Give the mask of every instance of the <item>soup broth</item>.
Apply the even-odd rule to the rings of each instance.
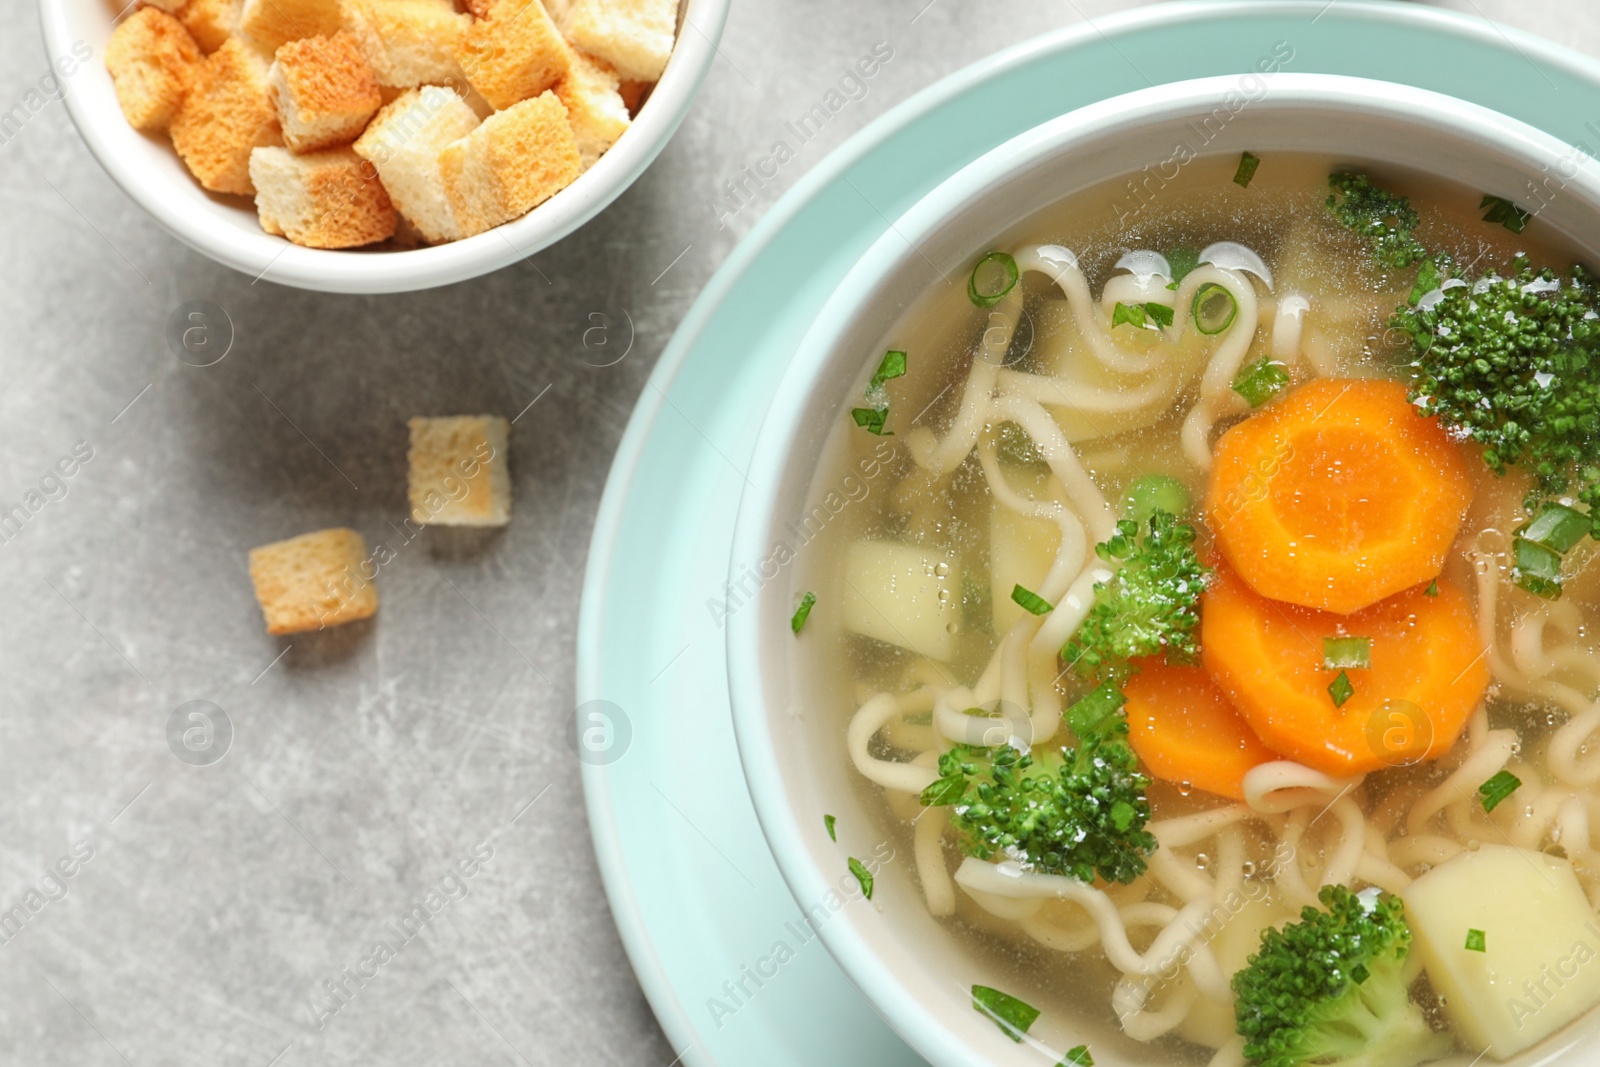
[[[1409,198],[1427,262],[1390,263],[1328,203],[1335,159],[1269,155],[1242,184],[1239,158],[1202,158],[1145,201],[1124,181],[1069,197],[973,254],[974,273],[934,287],[864,359],[861,399],[839,418],[815,481],[796,590],[815,593],[810,629],[796,646],[827,697],[811,717],[834,737],[885,837],[914,860],[922,899],[880,900],[881,908],[927,908],[1013,996],[1057,1021],[1096,1016],[1120,1023],[1130,1062],[1244,1064],[1262,1058],[1237,1021],[1237,989],[1267,930],[1290,928],[1330,884],[1396,907],[1411,950],[1396,1016],[1421,1025],[1390,1063],[1514,1056],[1600,1002],[1600,962],[1541,994],[1519,941],[1566,959],[1574,942],[1600,948],[1587,926],[1600,899],[1600,860],[1588,828],[1600,811],[1595,617],[1600,593],[1578,472],[1564,491],[1543,485],[1525,461],[1498,473],[1450,410],[1418,410],[1419,341],[1390,315],[1511,283],[1522,255],[1560,280],[1526,290],[1536,300],[1569,285],[1577,248],[1563,237],[1437,177],[1374,167],[1373,185]],[[1056,781],[1099,730],[1137,757],[1120,784],[1148,810],[1086,821],[1089,842],[1108,825],[1128,833],[1091,860],[1028,833],[985,836],[978,810],[998,752],[1037,758],[1031,774]],[[1202,568],[1187,630],[1157,566],[1140,573],[1165,520],[1165,550]],[[1554,505],[1578,515],[1576,539],[1526,528]],[[1070,803],[1058,829],[1081,838]],[[1524,919],[1529,892],[1544,916]]]

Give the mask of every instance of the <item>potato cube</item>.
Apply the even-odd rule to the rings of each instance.
[[[960,575],[954,572],[945,558],[913,545],[884,541],[861,541],[847,547],[840,614],[846,630],[914,651],[933,660],[948,661],[955,655],[960,600]]]
[[[1503,1060],[1535,1044],[1600,1003],[1600,926],[1568,860],[1521,848],[1486,844],[1459,854],[1422,875],[1401,893],[1413,933],[1413,944],[1450,1020],[1469,1046]],[[1482,931],[1483,952],[1468,948],[1469,931]]]
[[[361,535],[352,529],[334,527],[251,549],[248,568],[269,634],[277,635],[315,630],[370,617],[377,611],[378,597],[372,580],[374,568]]]
[[[424,525],[459,526],[500,526],[510,522],[511,490],[508,469],[508,447],[509,423],[503,418],[491,416],[452,417],[412,418],[408,422],[410,436],[408,490],[413,520]]]

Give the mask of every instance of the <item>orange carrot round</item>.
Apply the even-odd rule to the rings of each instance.
[[[1406,398],[1406,386],[1396,381],[1316,379],[1231,428],[1217,443],[1206,503],[1207,517],[1221,553],[1244,580],[1265,597],[1348,614],[1438,575],[1472,498],[1468,472],[1460,448],[1433,419],[1420,417]]]
[[[1168,665],[1161,656],[1139,661],[1140,671],[1124,685],[1130,743],[1153,776],[1235,799],[1243,799],[1243,777],[1251,768],[1280,758],[1262,743],[1203,667]]]
[[[1434,595],[1420,585],[1354,614],[1336,614],[1263,599],[1227,568],[1219,568],[1202,600],[1202,663],[1267,748],[1326,773],[1341,776],[1438,758],[1453,745],[1491,680],[1484,649],[1466,593],[1442,578]],[[1339,670],[1326,667],[1324,638],[1369,638],[1370,667]],[[1348,680],[1348,695],[1338,703],[1341,676]]]

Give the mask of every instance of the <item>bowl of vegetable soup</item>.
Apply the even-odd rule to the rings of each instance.
[[[931,192],[862,257],[805,337],[763,423],[739,516],[730,579],[755,597],[729,624],[730,682],[741,758],[761,823],[801,914],[869,1001],[934,1065],[1263,1065],[1583,1062],[1583,1044],[1600,1038],[1600,644],[1600,571],[1591,510],[1600,500],[1600,292],[1587,268],[1600,248],[1600,178],[1586,155],[1530,127],[1463,101],[1395,84],[1279,72],[1185,82],[1132,93],[1059,117],[993,150]]]

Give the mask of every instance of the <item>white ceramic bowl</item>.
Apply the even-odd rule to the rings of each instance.
[[[1242,80],[1228,76],[1164,85],[1085,107],[1007,142],[951,177],[892,225],[845,279],[804,338],[762,426],[738,518],[730,578],[748,590],[752,571],[761,576],[754,602],[729,618],[730,685],[740,756],[763,830],[802,912],[849,885],[845,855],[866,856],[883,837],[872,794],[862,789],[846,753],[839,703],[845,687],[805,656],[825,632],[797,642],[788,625],[799,592],[828,577],[807,570],[806,556],[787,566],[774,548],[795,537],[786,527],[819,501],[818,464],[846,430],[841,412],[861,390],[896,323],[942,271],[964,286],[966,265],[1008,229],[1064,196],[1168,158],[1175,144],[1195,140],[1186,123],[1206,118]],[[1434,173],[1469,186],[1517,198],[1555,173],[1565,183],[1539,216],[1591,252],[1600,246],[1600,176],[1587,157],[1532,127],[1469,103],[1409,87],[1354,78],[1278,73],[1263,96],[1239,110],[1202,155],[1304,151]],[[927,915],[908,855],[882,864],[873,905],[855,901],[821,912],[820,937],[857,986],[916,1051],[937,1067],[1034,1067],[1047,1062],[1037,1048],[1012,1043],[970,1005],[969,987],[977,983],[1016,987]],[[1087,1041],[1100,1067],[1131,1067],[1157,1058],[1121,1035],[1109,1020],[1109,983],[1083,989],[1081,1018],[1041,1018],[1031,1031],[1058,1051]],[[1555,1046],[1597,1040],[1600,1012],[1553,1039]],[[823,812],[838,816],[839,844],[824,833]],[[1529,1055],[1549,1063],[1549,1045]]]
[[[465,280],[496,270],[548,247],[598,214],[640,176],[680,126],[714,58],[731,0],[682,0],[677,44],[665,72],[628,131],[591,169],[528,215],[479,235],[447,244],[402,251],[320,250],[301,247],[262,231],[250,199],[210,195],[191,177],[165,137],[144,136],[130,127],[122,115],[103,58],[119,5],[106,0],[39,0],[48,58],[54,71],[74,70],[60,79],[67,108],[89,148],[113,179],[176,238],[216,261],[257,278],[302,288],[341,293],[381,293],[417,290]],[[85,45],[93,55],[81,60]],[[65,56],[74,62],[56,66]]]

